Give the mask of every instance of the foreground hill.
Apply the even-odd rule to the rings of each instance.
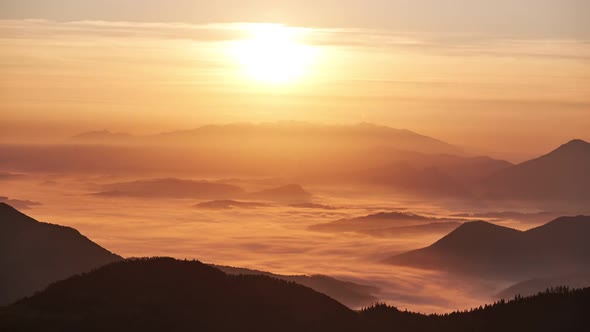
[[[586,331],[589,326],[590,289],[575,291],[562,290],[506,303],[502,301],[494,305],[467,312],[428,316],[406,312],[382,305],[355,312],[324,295],[297,284],[259,275],[230,275],[196,261],[180,261],[167,258],[126,260],[108,265],[92,272],[55,283],[42,292],[8,307],[0,308],[0,331],[145,331],[319,331],[435,331],[439,332],[454,331]]]
[[[590,217],[580,216],[576,217],[562,217],[539,227],[523,232],[481,221],[465,223],[454,231],[428,247],[392,257],[387,261],[394,264],[441,270],[490,278],[498,278],[518,281],[541,276],[562,275],[590,269],[590,243],[588,239],[590,232]]]
[[[5,203],[0,203],[0,304],[6,304],[33,293],[42,289],[51,283],[68,277],[75,274],[85,272],[108,263],[120,260],[120,257],[106,250],[82,235],[74,229],[62,226],[39,222],[21,213]]]
[[[518,165],[512,166],[498,172],[487,179],[483,182],[484,192],[492,198],[507,199],[540,200],[581,201],[586,203],[590,201],[590,153],[590,143],[580,140],[573,140],[561,146],[555,150],[545,155]]]
[[[130,260],[106,266],[92,272],[53,284],[43,292],[17,303],[0,315],[0,330],[21,331],[248,331],[354,331],[359,329],[357,314],[327,296],[297,284],[259,275],[228,275],[217,269],[196,261],[181,261],[165,258],[150,259]]]

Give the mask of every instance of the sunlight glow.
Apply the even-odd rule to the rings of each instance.
[[[232,50],[235,58],[241,65],[248,77],[264,83],[273,84],[280,84],[293,83],[306,74],[316,55],[316,49],[299,41],[303,31],[302,29],[292,28],[277,24],[257,24],[247,27],[250,37],[236,42]]]

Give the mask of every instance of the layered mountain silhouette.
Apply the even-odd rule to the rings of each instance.
[[[463,219],[445,218],[439,218],[404,212],[381,212],[373,214],[352,218],[342,219],[327,223],[313,225],[309,227],[311,230],[320,231],[329,231],[333,232],[346,231],[368,232],[384,230],[394,230],[397,228],[401,230],[404,227],[413,227],[421,225],[424,226],[423,229],[432,228],[435,223],[463,222]],[[426,224],[434,224],[429,226]]]
[[[388,263],[431,269],[435,269],[488,278],[497,278],[517,281],[544,276],[564,275],[590,269],[590,243],[587,239],[590,232],[590,217],[579,216],[577,217],[561,217],[544,225],[524,232],[481,221],[465,223],[454,231],[428,247],[408,252],[388,259]]]
[[[590,196],[590,143],[580,140],[572,140],[553,151],[538,158],[502,170],[484,180],[482,184],[483,190],[489,197],[504,199],[579,201],[589,202]]]
[[[327,296],[295,283],[259,275],[228,275],[215,268],[196,261],[180,261],[168,258],[128,260],[107,265],[91,272],[54,283],[45,290],[8,307],[0,308],[0,330],[11,331],[183,331],[191,330],[200,331],[376,331],[454,331],[585,331],[590,325],[590,289],[573,291],[563,288],[528,298],[518,298],[509,302],[502,301],[473,310],[442,315],[423,315],[400,310],[384,305],[376,305],[358,312],[349,309]]]
[[[242,268],[223,266],[213,266],[224,272],[233,275],[263,275],[287,281],[295,282],[327,295],[350,308],[355,309],[368,306],[376,303],[378,299],[373,295],[380,290],[374,286],[363,285],[351,282],[344,281],[323,275],[280,275],[267,272]]]
[[[24,296],[32,295],[35,291],[39,291],[51,283],[68,277],[75,274],[85,272],[111,262],[122,260],[120,257],[106,250],[82,235],[74,229],[62,226],[39,222],[21,213],[12,207],[4,203],[0,203],[0,304],[7,304]]]

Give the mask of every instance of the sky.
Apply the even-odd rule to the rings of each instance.
[[[210,123],[296,121],[346,124],[368,122],[409,129],[453,143],[516,158],[545,152],[572,138],[590,139],[590,22],[585,15],[590,11],[590,2],[581,0],[489,1],[476,0],[304,1],[157,1],[153,0],[53,1],[0,1],[0,141],[63,136],[96,129],[149,133],[195,127]],[[282,26],[257,24],[274,22]]]

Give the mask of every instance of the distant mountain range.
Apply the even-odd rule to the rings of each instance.
[[[496,278],[517,281],[544,276],[564,275],[590,269],[590,242],[587,237],[590,233],[590,217],[579,216],[577,217],[561,217],[544,225],[524,232],[480,221],[466,223],[430,246],[392,257],[386,261],[393,264],[440,270],[490,279]]]
[[[91,241],[72,228],[39,222],[21,213],[5,203],[0,203],[0,305],[9,303],[25,296],[31,295],[36,291],[40,291],[51,283],[79,273],[85,272],[111,262],[118,261],[122,258],[110,252]]]
[[[442,141],[407,130],[365,123],[345,126],[321,125],[302,122],[277,122],[256,124],[242,123],[223,125],[209,125],[189,130],[175,131],[152,135],[136,136],[126,133],[114,133],[107,130],[87,132],[79,134],[71,138],[72,142],[99,144],[153,143],[162,144],[197,144],[203,142],[221,142],[225,144],[232,142],[237,144],[250,143],[259,144],[265,142],[296,144],[307,142],[315,142],[321,144],[346,144],[354,146],[367,144],[375,146],[393,146],[398,149],[430,153],[459,153],[460,149]]]
[[[8,307],[0,308],[0,331],[145,331],[268,331],[318,331],[365,331],[369,332],[402,331],[440,332],[495,331],[586,331],[590,325],[590,288],[571,292],[564,289],[510,302],[501,302],[467,312],[428,316],[399,310],[385,305],[376,305],[356,313],[327,296],[295,283],[260,275],[228,275],[215,268],[196,261],[182,261],[166,258],[128,260],[108,265],[88,273],[53,284],[44,291]]]

